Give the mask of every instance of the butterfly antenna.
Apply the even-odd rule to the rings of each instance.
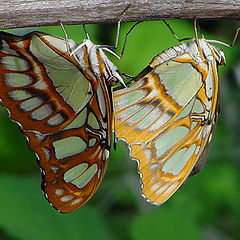
[[[115,49],[117,49],[119,41],[119,39],[121,24],[122,20],[127,10],[130,8],[131,4],[128,4],[127,6],[123,11],[120,16],[120,18],[117,24],[117,32],[115,40],[115,42],[114,46],[108,46],[108,48]]]
[[[235,43],[237,38],[238,38],[240,27],[240,26],[238,26],[235,32],[235,34],[231,44],[229,46],[231,49],[232,45],[233,47]]]
[[[121,16],[117,24],[117,32],[115,41],[115,45],[113,47],[115,50],[117,47],[119,42],[119,38],[120,32],[121,22],[124,16],[126,11],[127,11],[127,8],[128,10],[131,4],[129,4],[123,11],[121,14]]]
[[[66,47],[68,55],[70,55],[71,50],[69,45],[68,42],[69,41],[67,32],[64,25],[63,24],[59,19],[59,22],[64,33],[65,37],[65,39]]]
[[[238,26],[235,32],[235,35],[234,36],[231,44],[227,44],[223,42],[215,40],[205,40],[210,43],[214,43],[222,45],[226,47],[230,48],[235,45],[235,43],[238,37],[240,29],[240,26]]]
[[[126,33],[123,46],[121,52],[119,56],[120,56],[120,59],[123,55],[126,47],[126,45],[128,38],[129,34],[133,31],[132,30],[140,23],[144,21],[140,21],[136,23],[129,29],[130,30]]]
[[[118,54],[112,52],[110,49],[116,49],[118,47],[120,31],[121,23],[124,16],[127,10],[130,8],[131,4],[128,4],[126,8],[123,11],[117,25],[117,32],[114,46],[108,45],[102,45],[98,47],[100,47],[107,51],[111,53],[118,59],[120,59],[123,55],[125,48],[128,37],[128,36],[130,33],[135,27],[137,25],[143,21],[140,21],[134,24],[127,33],[125,37],[125,38],[122,50],[120,55],[116,55]]]
[[[189,40],[193,38],[184,38],[180,39],[173,30],[171,26],[164,20],[162,20],[165,24],[176,39],[177,40],[180,42],[185,40]]]
[[[86,28],[85,24],[83,24],[83,28],[86,36],[89,41],[90,39],[90,38]]]

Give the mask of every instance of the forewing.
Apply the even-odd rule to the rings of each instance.
[[[87,74],[80,71],[74,57],[69,56],[66,49],[66,42],[62,39],[49,35],[37,32],[34,32],[23,37],[19,37],[4,33],[0,33],[0,97],[3,106],[7,108],[10,112],[12,120],[18,122],[25,131],[36,131],[44,134],[53,133],[63,128],[71,122],[76,117],[76,113],[80,112],[92,97],[94,85],[86,78]]]
[[[138,142],[147,142],[155,137],[179,115],[197,93],[202,86],[201,75],[190,63],[183,64],[174,61],[170,61],[161,65],[154,69],[142,78],[138,79],[131,85],[128,88],[114,91],[114,106],[116,121],[117,136],[120,138],[126,139],[127,144],[132,144]],[[194,79],[193,84],[189,84],[189,79]],[[181,79],[178,79],[178,75],[182,75]],[[187,77],[185,77],[187,71],[188,73]]]

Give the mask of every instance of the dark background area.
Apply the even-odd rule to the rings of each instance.
[[[230,49],[222,46],[218,46],[225,51],[226,61],[226,66],[220,66],[219,70],[222,102],[221,111],[212,148],[206,164],[202,172],[192,178],[164,204],[158,207],[149,204],[141,197],[139,177],[137,173],[137,164],[129,159],[126,147],[123,142],[117,142],[117,151],[112,151],[108,168],[102,184],[97,192],[87,204],[75,212],[67,214],[60,214],[47,203],[40,189],[41,178],[35,155],[28,149],[25,138],[20,132],[17,125],[9,120],[8,112],[0,106],[0,240],[45,240],[62,239],[66,240],[79,239],[95,240],[102,239],[117,240],[124,239],[128,240],[163,239],[202,239],[206,240],[225,239],[240,239],[240,186],[240,126],[239,122],[240,116],[240,37],[235,46]],[[110,56],[121,72],[135,76],[149,63],[152,58],[163,50],[179,43],[161,21],[155,22],[145,22],[136,27],[130,35],[124,55],[120,61]],[[231,43],[235,30],[239,23],[235,21],[200,21],[198,21],[206,38],[220,40],[226,43]],[[116,24],[107,24],[103,25],[86,25],[92,41],[97,44],[112,44],[117,29]],[[169,22],[176,34],[180,37],[194,37],[193,21],[175,20]],[[69,37],[80,43],[85,36],[81,26],[66,26]],[[61,27],[43,27],[37,30],[64,37]],[[119,46],[117,52],[120,53],[121,48],[125,34],[133,23],[122,24]],[[18,29],[12,33],[21,35],[36,29]]]

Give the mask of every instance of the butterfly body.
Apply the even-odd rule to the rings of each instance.
[[[204,39],[193,39],[186,44],[184,43],[166,50],[153,58],[148,67],[144,70],[132,81],[128,84],[128,88],[124,89],[117,89],[114,93],[114,100],[117,138],[125,141],[129,149],[131,158],[137,160],[142,184],[142,195],[150,202],[156,204],[160,204],[167,200],[184,182],[191,173],[195,173],[201,169],[209,150],[209,146],[212,141],[212,135],[214,131],[219,109],[219,92],[217,66],[222,65],[225,61],[223,52],[211,45]]]
[[[0,32],[0,97],[2,104],[10,113],[11,119],[19,124],[28,141],[29,147],[37,154],[43,177],[42,186],[45,196],[52,205],[61,212],[71,212],[85,204],[97,190],[103,178],[109,158],[111,143],[112,121],[112,86],[118,81],[123,82],[117,68],[106,56],[100,46],[93,43],[88,39],[78,46],[73,40],[66,40],[40,32],[33,32],[21,37]]]

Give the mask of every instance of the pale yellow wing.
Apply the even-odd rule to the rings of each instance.
[[[215,111],[217,102],[218,86],[218,80],[216,68],[216,63],[203,62],[199,66],[189,53],[184,53],[153,68],[147,68],[148,73],[142,74],[128,85],[128,89],[122,89],[114,91],[114,98],[116,130],[117,138],[124,140],[129,148],[131,158],[137,160],[142,183],[142,193],[151,203],[160,204],[167,200],[183,183],[193,169],[199,159],[205,148],[211,140],[211,134],[215,120]],[[206,87],[206,82],[210,83],[212,91],[211,99],[207,98]],[[156,62],[156,56],[150,64],[152,67]]]

